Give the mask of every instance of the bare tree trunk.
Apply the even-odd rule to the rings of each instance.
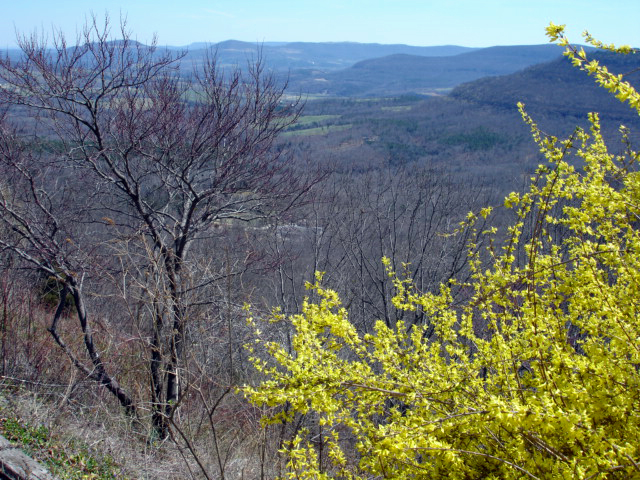
[[[161,337],[163,326],[163,313],[161,308],[157,301],[154,301],[154,312],[153,327],[151,349],[150,372],[151,390],[152,399],[151,403],[152,407],[152,426],[156,435],[160,438],[165,439],[168,435],[168,423],[164,408],[163,393],[162,364],[163,355],[161,341]]]
[[[179,278],[181,266],[181,260],[170,250],[165,258],[165,266],[169,280],[169,285],[170,303],[173,320],[173,324],[170,339],[170,351],[166,374],[166,382],[165,413],[167,417],[171,417],[177,407],[180,394],[180,362],[183,352],[185,321],[185,314],[183,302],[180,291]]]
[[[127,393],[122,389],[118,382],[107,373],[101,358],[95,347],[91,327],[88,320],[81,288],[74,279],[70,279],[65,283],[60,295],[60,300],[50,326],[48,330],[56,342],[70,359],[74,365],[88,377],[98,382],[114,395],[130,416],[135,417],[137,412],[134,403]],[[85,348],[94,368],[87,368],[66,344],[59,334],[57,327],[66,305],[66,299],[68,292],[73,296],[77,315],[83,335]]]
[[[8,307],[9,298],[11,293],[11,288],[7,280],[3,278],[2,285],[2,295],[3,307],[1,331],[1,348],[2,360],[1,375],[5,377],[6,373],[7,356],[8,354],[6,347],[7,343],[7,335],[10,328],[10,324],[9,326],[10,319]]]

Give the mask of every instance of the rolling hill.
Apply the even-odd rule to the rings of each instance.
[[[525,103],[528,111],[546,116],[559,115],[564,116],[583,117],[590,112],[598,112],[611,119],[628,121],[634,119],[633,112],[610,95],[602,88],[596,85],[593,79],[570,64],[565,58],[559,58],[550,62],[532,66],[510,75],[490,78],[483,78],[473,82],[457,86],[451,93],[451,97],[455,99],[505,109],[512,109],[517,102]],[[640,55],[619,55],[606,52],[593,52],[590,57],[609,67],[609,71],[625,74],[625,79],[638,88],[640,84]]]
[[[243,65],[249,59],[256,56],[260,48],[271,69],[285,71],[296,69],[320,69],[326,71],[330,71],[347,68],[363,60],[398,54],[432,57],[449,56],[476,50],[468,47],[446,45],[423,47],[398,44],[391,45],[348,42],[296,42],[276,44],[260,44],[231,40],[209,45],[216,50],[218,58],[223,65]],[[187,47],[188,52],[187,58],[198,60],[204,53],[208,45],[204,43],[196,43]]]
[[[320,94],[331,96],[387,96],[411,93],[424,94],[440,94],[460,84],[484,77],[509,74],[535,64],[552,60],[561,56],[562,48],[552,45],[490,47],[448,56],[430,57],[400,53],[361,61],[349,68],[334,72],[320,71],[292,71],[289,88],[305,93]]]
[[[561,57],[508,75],[481,78],[458,86],[448,95],[425,97],[407,95],[393,98],[330,98],[308,102],[305,111],[306,119],[313,123],[302,125],[286,139],[312,158],[322,159],[346,169],[364,169],[387,164],[405,164],[414,162],[446,168],[450,172],[475,179],[484,178],[502,192],[519,189],[542,160],[531,138],[529,127],[523,122],[517,109],[517,103],[521,101],[543,131],[563,137],[570,135],[576,126],[588,127],[587,113],[593,111],[601,113],[603,131],[612,151],[623,148],[618,130],[620,123],[632,128],[630,138],[636,145],[640,138],[640,122],[635,112],[619,102],[584,73],[574,68],[566,58]],[[592,56],[617,73],[631,72],[626,77],[632,84],[640,85],[640,55],[621,56],[593,52]]]

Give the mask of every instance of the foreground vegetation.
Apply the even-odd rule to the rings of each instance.
[[[299,315],[285,316],[276,311],[270,321],[285,322],[295,330],[290,346],[266,341],[262,347],[251,346],[256,367],[267,377],[257,387],[246,387],[247,394],[255,404],[276,407],[270,417],[271,423],[290,422],[303,415],[317,419],[314,427],[301,428],[284,450],[288,459],[288,478],[628,478],[640,476],[640,396],[639,299],[640,251],[640,177],[636,170],[640,154],[629,146],[627,128],[620,127],[626,147],[623,155],[609,154],[596,113],[589,116],[590,130],[576,129],[570,137],[562,140],[543,134],[521,105],[521,112],[548,164],[540,166],[537,177],[525,194],[509,194],[504,205],[515,212],[515,220],[500,235],[496,227],[478,227],[478,221],[492,216],[490,207],[469,215],[459,228],[463,231],[480,229],[486,244],[469,242],[471,278],[461,286],[468,296],[454,295],[455,280],[433,292],[418,289],[409,272],[395,272],[389,259],[384,260],[397,292],[392,303],[398,311],[423,313],[423,322],[377,322],[371,334],[357,330],[335,291],[323,287],[323,274],[307,286],[312,293]],[[551,25],[546,32],[565,47],[572,63],[595,77],[596,81],[640,114],[640,94],[629,84],[568,44],[560,26]],[[630,53],[629,47],[606,47],[619,53]],[[604,47],[587,35],[585,39],[597,47]]]
[[[45,464],[52,474],[61,479],[68,480],[84,479],[95,480],[125,478],[121,473],[119,468],[110,456],[101,456],[89,451],[86,445],[75,444],[56,437],[43,425],[32,425],[15,416],[9,409],[0,407],[0,434],[16,445],[34,458]]]

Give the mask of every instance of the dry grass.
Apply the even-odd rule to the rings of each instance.
[[[136,422],[125,415],[122,409],[110,394],[75,368],[55,343],[47,330],[52,314],[52,307],[43,304],[30,288],[5,278],[3,282],[4,294],[0,300],[2,359],[0,381],[0,414],[35,428],[42,425],[55,441],[56,449],[73,452],[79,448],[91,457],[111,459],[114,465],[112,478],[127,479],[174,479],[217,478],[238,479],[273,478],[277,464],[275,459],[278,442],[259,427],[260,411],[249,404],[229,386],[229,380],[216,385],[215,369],[211,375],[206,372],[214,365],[206,365],[191,376],[177,417],[173,419],[172,438],[162,442],[153,441],[145,403],[148,381],[141,351],[134,342],[121,340],[106,330],[96,330],[96,338],[112,372],[118,372],[124,385],[135,393],[141,418]],[[79,336],[74,334],[74,320],[69,316],[61,327],[62,333],[76,352],[83,352]]]

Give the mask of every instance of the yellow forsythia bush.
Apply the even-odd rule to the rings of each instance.
[[[301,432],[286,449],[289,478],[437,478],[460,479],[521,478],[640,478],[640,174],[634,170],[640,155],[629,147],[623,156],[610,155],[602,137],[597,114],[590,115],[591,131],[577,130],[567,141],[544,136],[520,106],[524,118],[532,128],[533,136],[548,161],[527,193],[509,195],[504,205],[517,213],[517,221],[482,256],[470,245],[473,276],[468,288],[473,293],[464,304],[455,303],[447,284],[437,293],[418,292],[409,281],[391,271],[397,291],[394,303],[397,309],[424,311],[436,333],[427,337],[426,326],[397,325],[392,329],[378,321],[373,334],[359,334],[351,323],[335,292],[321,287],[321,274],[312,288],[319,300],[305,303],[302,314],[276,320],[290,322],[294,332],[292,353],[277,343],[264,344],[271,360],[253,359],[266,380],[245,390],[253,403],[272,406],[288,405],[270,420],[280,422],[293,413],[314,413],[325,433],[325,466],[319,466],[317,449]],[[561,25],[547,28],[550,39],[567,46],[567,57],[640,113],[640,95],[620,76],[614,75],[566,42]],[[582,161],[579,169],[566,162],[568,151]],[[523,225],[533,225],[533,236],[522,237]],[[517,251],[525,251],[524,260],[516,261]],[[474,216],[470,215],[465,228],[471,228]],[[560,241],[551,233],[563,231]],[[604,46],[587,36],[591,44]],[[496,236],[494,228],[484,235]]]

